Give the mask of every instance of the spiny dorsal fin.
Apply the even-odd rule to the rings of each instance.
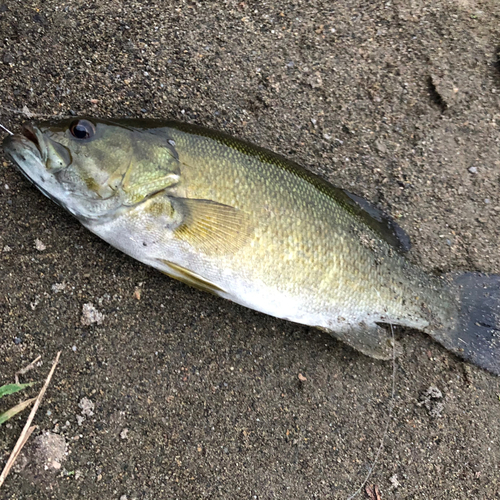
[[[176,237],[209,254],[216,254],[221,255],[235,253],[247,243],[252,233],[252,229],[248,215],[244,212],[233,207],[208,200],[196,199],[176,198],[176,202],[180,204],[183,215],[183,222],[175,231]]]

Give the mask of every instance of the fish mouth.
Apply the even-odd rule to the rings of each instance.
[[[57,203],[58,201],[51,194],[46,185],[50,178],[50,174],[46,169],[47,150],[42,133],[30,123],[25,123],[21,129],[21,133],[7,136],[2,143],[5,153],[17,167],[19,172],[29,181],[33,184],[45,195]]]
[[[43,136],[43,134],[35,127],[30,123],[25,123],[22,127],[21,132],[22,136],[30,141],[30,143],[36,147],[40,156],[41,160],[45,163],[47,159],[47,150]]]

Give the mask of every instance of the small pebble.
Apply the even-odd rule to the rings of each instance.
[[[475,167],[470,167],[468,170],[470,173],[475,174],[477,173],[477,168]]]
[[[64,283],[54,283],[51,287],[51,288],[54,293],[58,293],[63,291],[65,290],[67,285]]]
[[[100,313],[93,305],[92,303],[87,303],[83,305],[82,309],[81,324],[85,326],[88,326],[94,323],[101,325],[104,320],[104,314]]]
[[[36,250],[41,251],[39,252],[46,250],[46,246],[41,240],[37,239],[35,239],[35,243],[34,245]]]
[[[82,410],[82,415],[87,416],[91,416],[94,414],[93,410],[95,409],[95,405],[89,398],[83,397],[80,401],[78,405]]]

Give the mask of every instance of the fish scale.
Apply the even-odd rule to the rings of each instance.
[[[414,289],[416,280],[423,280],[427,287],[431,280],[416,268],[412,269],[414,281],[405,286],[407,279],[400,270],[407,268],[396,255],[388,264],[377,262],[377,256],[388,255],[388,245],[368,228],[361,227],[358,219],[341,207],[329,193],[322,192],[314,185],[298,175],[289,164],[276,160],[272,163],[263,155],[250,154],[244,144],[226,143],[213,138],[197,137],[192,134],[171,131],[167,133],[174,138],[183,168],[183,181],[188,187],[189,197],[203,199],[210,196],[219,203],[232,205],[252,215],[252,226],[260,228],[258,245],[242,248],[232,261],[237,267],[247,262],[256,279],[265,279],[291,293],[303,295],[309,310],[324,311],[330,303],[347,312],[355,303],[360,305],[356,311],[361,314],[384,307],[388,322],[399,323],[409,310],[408,304],[403,309],[397,297],[408,296],[409,289]],[[375,249],[359,244],[359,232],[375,243]],[[235,183],[235,177],[246,181]],[[215,194],[210,186],[218,187]],[[351,227],[357,227],[357,232],[351,231]],[[439,292],[444,293],[439,285]]]

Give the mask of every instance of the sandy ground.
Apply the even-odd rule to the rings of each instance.
[[[397,217],[414,241],[410,258],[430,271],[471,270],[500,273],[500,10],[497,0],[447,0],[226,2],[0,0],[0,105],[55,116],[75,113],[106,117],[134,116],[174,118],[219,129],[289,156],[335,183],[375,202]],[[0,493],[1,499],[194,499],[346,499],[358,489],[375,458],[391,407],[392,363],[373,361],[317,331],[271,318],[193,290],[129,259],[93,236],[23,179],[5,158],[0,156],[0,384],[12,381],[15,372],[41,353],[45,364],[23,378],[42,381],[57,350],[63,350],[60,364],[38,415],[33,444]],[[500,379],[455,358],[422,333],[398,331],[405,352],[397,362],[394,408],[384,446],[370,482],[378,485],[383,499],[491,499],[500,497]],[[4,463],[25,421],[21,417],[0,429],[0,460]],[[83,305],[90,304],[103,316],[101,324],[82,325]],[[15,130],[25,117],[2,108],[0,122]],[[56,447],[55,457],[41,460],[40,456]],[[434,397],[424,395],[433,386]]]

